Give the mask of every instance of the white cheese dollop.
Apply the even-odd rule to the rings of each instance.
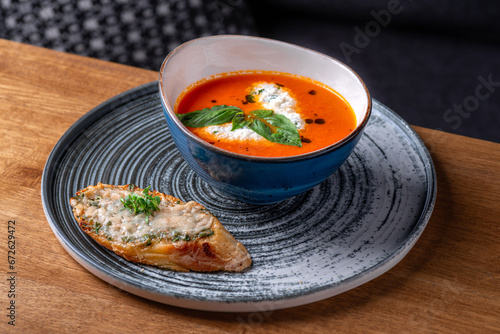
[[[305,123],[301,116],[297,111],[297,102],[291,95],[287,89],[276,84],[272,83],[261,83],[261,84],[254,86],[252,91],[256,93],[257,101],[261,103],[263,109],[275,110],[273,112],[286,116],[299,130],[305,127]]]

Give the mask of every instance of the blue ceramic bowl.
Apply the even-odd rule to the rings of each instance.
[[[192,40],[173,50],[165,59],[160,70],[159,87],[162,105],[172,137],[182,155],[194,172],[211,186],[244,202],[259,204],[268,204],[281,201],[304,192],[320,183],[330,176],[342,165],[352,152],[359,140],[371,114],[371,100],[368,90],[358,75],[341,62],[320,53],[287,43],[261,38],[242,36],[215,36]],[[290,157],[272,158],[247,156],[220,149],[202,140],[193,134],[179,121],[174,112],[174,106],[177,98],[186,87],[204,78],[221,73],[247,70],[277,71],[294,74],[320,81],[338,92],[348,101],[356,114],[357,126],[353,132],[337,143],[313,152]]]

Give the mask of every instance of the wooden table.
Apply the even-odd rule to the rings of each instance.
[[[230,333],[316,333],[321,332],[374,333],[483,333],[500,332],[500,144],[458,136],[423,128],[415,128],[428,147],[434,160],[438,179],[438,196],[434,212],[419,242],[398,265],[382,276],[346,293],[309,305],[282,310],[241,314],[194,311],[156,303],[124,292],[104,282],[79,265],[61,246],[50,228],[43,211],[40,195],[40,184],[43,168],[50,151],[65,131],[86,112],[108,99],[131,88],[158,79],[155,72],[57,52],[7,41],[0,40],[0,177],[1,253],[0,332],[39,333],[76,332],[99,333],[209,332]],[[15,236],[14,274],[10,274],[8,259],[9,235]],[[15,308],[15,327],[8,324],[12,300]]]

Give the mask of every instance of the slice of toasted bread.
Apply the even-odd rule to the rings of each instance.
[[[74,216],[81,228],[98,243],[128,260],[178,271],[196,271],[203,272],[222,271],[239,272],[251,265],[251,258],[245,247],[233,237],[211,213],[201,205],[195,202],[184,202],[171,196],[155,191],[144,190],[132,185],[114,186],[100,183],[79,191],[70,200]],[[154,199],[158,195],[158,208],[149,215],[145,212],[137,211],[125,207],[126,200],[135,197]]]

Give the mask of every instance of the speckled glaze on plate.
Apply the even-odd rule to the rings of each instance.
[[[92,273],[109,283],[128,292],[162,303],[200,310],[234,312],[268,311],[301,305],[328,298],[358,286],[382,274],[394,266],[408,253],[424,230],[433,209],[436,196],[436,183],[434,167],[430,155],[418,136],[401,118],[377,101],[373,101],[373,114],[363,136],[354,152],[335,174],[312,190],[282,202],[264,206],[243,203],[213,189],[195,175],[181,157],[170,136],[159,100],[157,83],[153,82],[116,96],[87,113],[64,134],[49,156],[43,173],[41,191],[43,207],[49,223],[58,240],[73,258]],[[238,240],[246,246],[253,259],[253,265],[242,273],[180,273],[128,262],[96,243],[81,231],[72,215],[69,200],[77,190],[100,182],[114,184],[133,183],[141,187],[148,186],[186,201],[193,200],[205,205]]]

